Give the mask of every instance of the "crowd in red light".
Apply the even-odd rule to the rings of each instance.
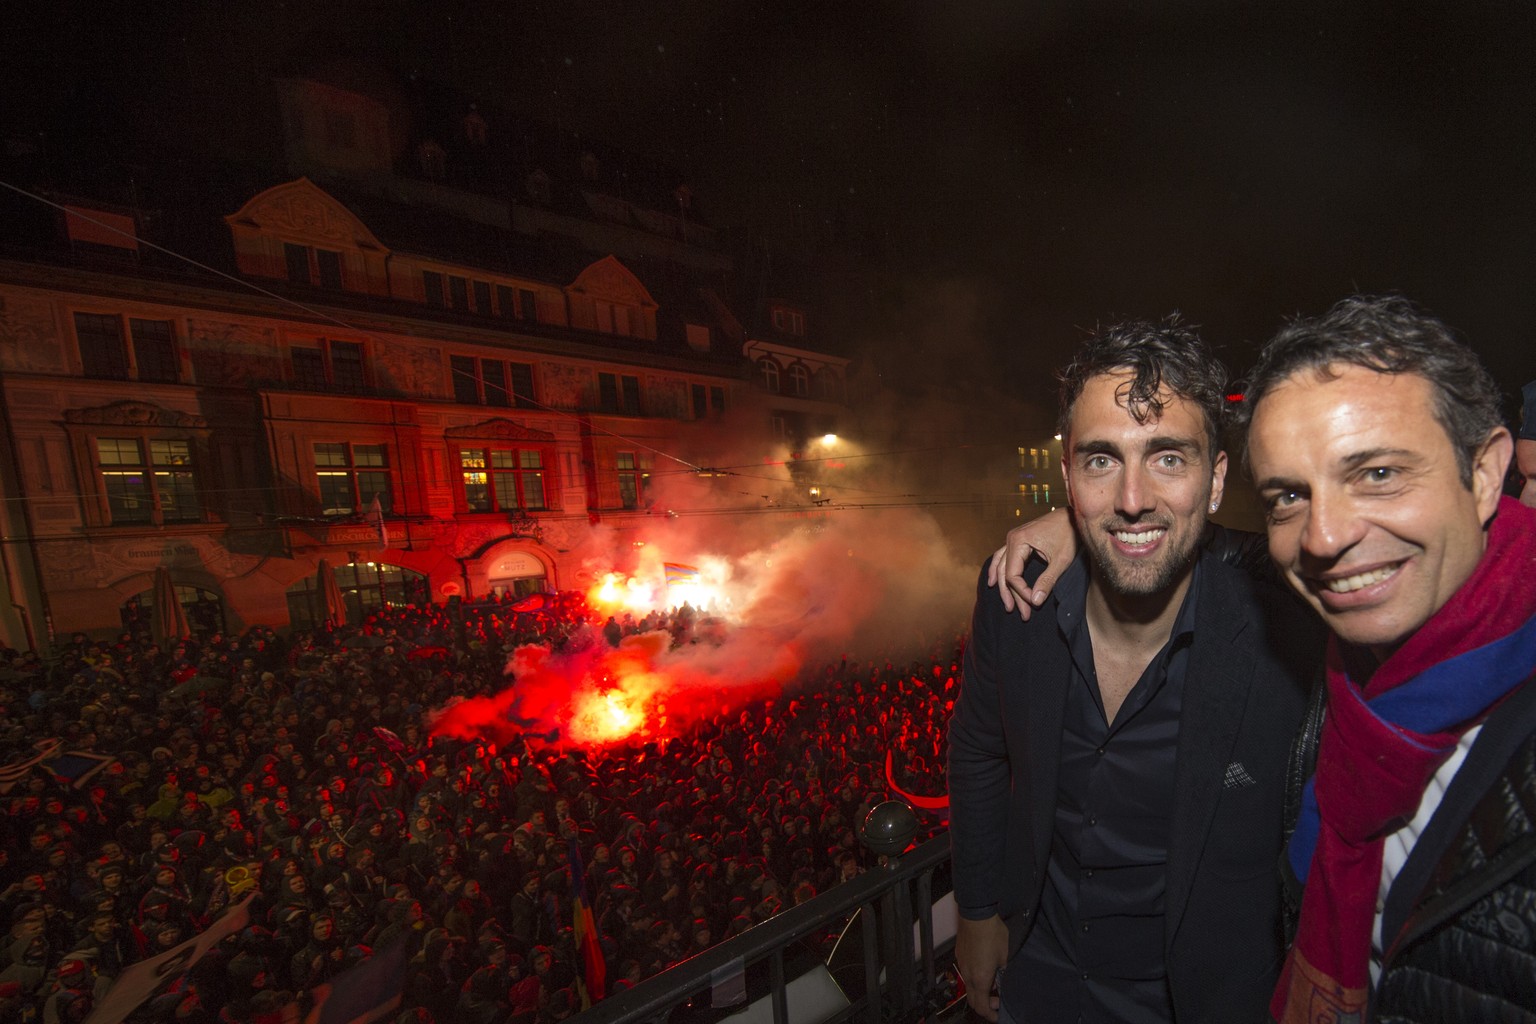
[[[125,967],[196,935],[249,890],[252,920],[134,1012],[129,1020],[274,1021],[309,1003],[316,988],[402,938],[410,950],[399,1020],[536,1023],[563,1020],[581,1007],[583,989],[626,987],[855,874],[871,860],[854,836],[866,810],[889,794],[884,757],[894,751],[895,785],[918,794],[943,793],[943,735],[958,670],[954,644],[906,667],[845,659],[780,682],[777,694],[689,695],[689,711],[620,741],[582,747],[512,701],[495,736],[426,726],[435,710],[494,700],[520,684],[502,673],[517,647],[532,644],[557,654],[690,640],[688,615],[661,613],[604,631],[578,594],[531,603],[390,609],[356,629],[282,638],[266,628],[162,649],[143,640],[89,643],[80,635],[53,660],[7,651],[0,691],[0,762],[22,764],[39,737],[58,737],[61,749],[111,755],[115,760],[77,788],[39,764],[7,782],[0,852],[0,1020],[82,1020]],[[574,934],[569,850],[580,852],[607,976],[600,986],[584,967]]]

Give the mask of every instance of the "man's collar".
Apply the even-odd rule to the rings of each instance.
[[[1057,614],[1058,623],[1063,629],[1085,620],[1086,602],[1090,578],[1086,556],[1081,553],[1064,572],[1052,592],[1058,605]],[[1170,632],[1170,638],[1194,631],[1198,592],[1205,573],[1204,567],[1205,555],[1201,550],[1196,555],[1188,586]]]

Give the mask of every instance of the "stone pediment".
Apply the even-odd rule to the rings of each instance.
[[[588,266],[571,285],[572,290],[592,297],[610,300],[616,303],[653,309],[657,304],[636,276],[617,259],[610,255]]]
[[[305,177],[273,187],[251,198],[240,210],[226,218],[227,223],[251,225],[264,233],[299,239],[333,248],[388,251],[362,222],[336,199]]]
[[[498,440],[552,442],[556,439],[553,433],[532,428],[516,422],[502,418],[497,418],[477,424],[451,428],[444,431],[447,438],[458,440]]]
[[[207,429],[207,422],[204,417],[193,414],[178,412],[145,402],[127,400],[100,407],[66,410],[64,414],[65,422],[72,424],[149,427],[168,427],[182,429]]]

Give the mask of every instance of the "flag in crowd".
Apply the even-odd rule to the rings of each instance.
[[[699,581],[701,574],[697,567],[685,564],[666,562],[663,566],[667,586],[682,583],[693,583]]]
[[[85,1024],[118,1024],[163,987],[181,976],[201,959],[214,945],[245,927],[249,921],[249,903],[257,895],[253,892],[198,935],[153,958],[132,964],[124,969],[110,989],[85,1020]]]
[[[398,1007],[402,1000],[405,974],[408,961],[407,946],[408,935],[402,935],[384,949],[312,990],[313,1006],[304,1018],[304,1024],[369,1024],[380,1019]]]
[[[568,859],[571,875],[571,887],[573,906],[573,930],[582,958],[582,975],[578,978],[583,1010],[605,996],[606,964],[599,941],[598,932],[586,888],[585,872],[577,840],[573,836],[568,843]]]
[[[6,794],[35,769],[50,773],[55,780],[74,789],[81,789],[95,776],[116,760],[115,756],[80,750],[61,751],[62,741],[56,737],[36,741],[31,755],[22,757],[0,767],[0,795]]]
[[[367,509],[367,520],[375,528],[381,548],[389,548],[389,537],[379,494],[375,492]]]

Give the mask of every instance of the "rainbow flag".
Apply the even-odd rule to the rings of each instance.
[[[568,861],[571,874],[571,889],[573,900],[573,931],[582,956],[583,971],[578,983],[583,1010],[605,997],[606,965],[592,911],[590,898],[586,892],[586,881],[580,850],[576,839],[572,837],[568,842]]]
[[[700,570],[694,566],[677,563],[663,563],[666,585],[697,582],[700,578]]]

